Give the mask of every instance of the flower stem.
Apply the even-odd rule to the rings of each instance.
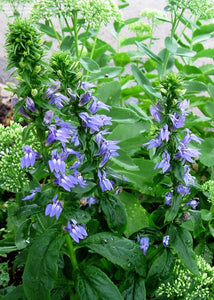
[[[72,241],[69,235],[67,233],[66,236],[66,240],[69,251],[69,254],[71,262],[72,265],[74,270],[77,270],[78,269],[78,265],[76,257],[75,252]]]

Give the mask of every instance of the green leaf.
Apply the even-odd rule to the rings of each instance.
[[[214,48],[208,48],[210,49],[205,49],[201,51],[200,51],[195,55],[194,60],[198,60],[196,59],[203,57],[201,58],[206,57],[213,58],[214,56]]]
[[[160,97],[160,93],[155,90],[152,86],[150,82],[145,75],[136,65],[132,64],[131,67],[131,69],[135,78],[137,82],[143,89],[149,95],[154,99],[156,97]]]
[[[74,38],[70,36],[66,36],[65,39],[64,37],[60,46],[60,50],[65,51],[70,50],[73,44],[74,39],[72,39]]]
[[[100,201],[101,209],[102,209],[107,219],[107,222],[110,229],[114,232],[122,234],[124,231],[127,223],[127,219],[125,209],[123,205],[120,200],[116,197],[112,195],[107,195],[109,196],[105,198],[103,197]]]
[[[168,249],[163,249],[161,253],[158,253],[158,254],[153,261],[148,273],[146,280],[146,288],[149,293],[151,293],[155,291],[161,282],[162,281],[166,279],[169,275],[169,273],[173,267],[174,257],[170,250]]]
[[[137,40],[137,42],[141,42],[147,38],[145,37],[139,37],[133,36],[135,37],[130,37],[123,40],[122,41],[120,44],[120,48],[121,47],[132,45],[135,45]],[[142,53],[141,51],[141,55],[142,57]]]
[[[125,52],[122,52],[115,54],[113,58],[115,65],[118,66],[124,67],[125,66],[131,61],[129,55]]]
[[[149,215],[147,211],[141,206],[140,201],[136,198],[130,193],[124,191],[117,196],[123,204],[125,208],[127,216],[127,227],[125,231],[124,232],[125,236],[128,238],[134,233],[142,229],[142,228],[149,227]]]
[[[135,272],[131,272],[125,280],[123,284],[122,295],[124,300],[146,300],[146,296],[145,279],[142,279],[144,278],[138,276]]]
[[[145,45],[138,42],[136,42],[137,45],[143,52],[144,53],[146,54],[159,64],[162,64],[163,62],[161,58],[154,53],[147,47]]]
[[[201,153],[200,158],[200,162],[205,165],[205,166],[210,167],[214,166],[214,138],[205,138],[201,145],[200,146],[200,151]]]
[[[209,95],[213,98],[211,99],[214,99],[214,85],[210,83],[208,85],[208,91]]]
[[[1,256],[5,256],[5,254],[15,251],[19,250],[18,249],[16,245],[15,246],[15,242],[14,238],[10,237],[8,238],[7,238],[0,240],[0,254]]]
[[[201,217],[201,212],[199,211],[193,210],[189,210],[190,216],[191,214],[191,219],[190,219],[192,223],[193,227],[193,234],[194,238],[197,238],[198,235],[203,232],[206,231],[205,227],[203,225]]]
[[[140,133],[147,131],[147,130],[149,127],[149,126],[148,122],[138,122],[134,124],[130,123],[129,123],[128,127],[127,124],[118,124],[113,130],[111,135],[111,139],[114,140],[118,140],[123,141],[128,139],[134,137],[138,136]]]
[[[196,56],[197,53],[194,51],[192,51],[186,48],[180,47],[179,47],[176,52],[175,55],[185,57],[192,57]]]
[[[106,232],[98,233],[94,235],[90,236],[79,244],[80,246],[84,246],[101,255],[110,261],[114,264],[118,265],[126,270],[135,268],[137,272],[142,276],[145,277],[146,273],[146,261],[145,257],[140,249],[139,245],[134,243],[134,242],[125,238],[117,236],[113,234]]]
[[[103,79],[114,78],[118,76],[122,72],[122,68],[120,67],[104,67],[99,69],[101,70],[100,71],[92,74],[90,75],[89,80],[91,82],[95,81],[99,79]]]
[[[195,44],[209,40],[211,37],[211,35],[209,34],[201,34],[196,36],[194,36],[192,41],[193,45]]]
[[[18,285],[20,286],[15,287],[13,290],[3,297],[2,296],[1,300],[27,300],[26,296],[25,298],[24,290],[22,285]]]
[[[83,57],[85,58],[82,58],[79,60],[81,64],[84,68],[85,69],[90,72],[95,73],[100,72],[100,68],[98,64],[93,60],[87,57]]]
[[[134,164],[134,163],[130,156],[127,155],[127,153],[121,150],[116,151],[118,152],[119,156],[117,157],[111,157],[111,161],[115,164],[122,168],[126,169],[127,170],[132,170],[132,171],[140,169]]]
[[[191,94],[200,93],[206,91],[207,91],[207,85],[202,82],[198,81],[187,81],[186,83],[185,81],[186,89],[187,89],[186,93],[190,94],[191,92]]]
[[[76,275],[75,280],[75,288],[77,291],[81,300],[107,300],[114,299],[121,300],[123,299],[118,289],[105,273],[98,268],[94,266],[86,266],[84,265]]]
[[[165,40],[165,46],[170,53],[175,54],[178,48],[178,46],[177,42],[174,38],[166,37]]]
[[[182,195],[180,194],[176,196],[174,196],[176,195],[172,196],[172,203],[170,207],[167,211],[165,215],[165,222],[172,222],[176,217],[178,213],[180,206],[181,201],[182,199]]]
[[[105,115],[110,116],[112,117],[112,121],[119,123],[136,123],[140,120],[139,117],[136,113],[136,112],[131,109],[123,107],[121,107],[113,106],[109,112],[105,112]]]
[[[205,105],[205,109],[208,116],[210,116],[214,121],[214,103],[213,103],[209,101],[207,101]]]
[[[50,228],[44,232],[37,238],[34,241],[32,245],[29,250],[23,276],[23,285],[26,296],[28,300],[46,300],[50,299],[50,292],[53,286],[53,283],[57,276],[57,263],[59,252],[64,240],[64,236],[61,230],[54,228]]]
[[[61,41],[62,38],[59,33],[54,30],[53,29],[53,28],[42,23],[38,23],[39,28],[41,32],[43,32],[49,36],[56,39],[56,34],[57,36]]]
[[[18,249],[20,249],[25,248],[28,244],[27,239],[28,239],[30,224],[31,226],[31,219],[26,219],[19,227],[16,232],[15,242]]]
[[[112,82],[108,82],[99,87],[97,91],[97,96],[99,100],[107,104],[112,106],[115,105],[115,106],[119,104],[120,97],[121,93],[121,87],[119,82],[117,81],[110,81]]]
[[[199,275],[195,254],[192,248],[192,237],[190,233],[186,230],[180,227],[173,224],[170,224],[169,230],[170,242],[170,247],[172,247],[186,267],[194,274],[197,276]]]

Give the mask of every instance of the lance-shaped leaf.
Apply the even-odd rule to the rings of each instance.
[[[131,272],[128,276],[124,282],[122,289],[122,295],[124,299],[125,300],[137,300],[141,299],[142,300],[146,300],[146,296],[145,279],[141,277],[137,274],[135,272]]]
[[[62,245],[64,240],[64,236],[61,230],[57,228],[50,228],[44,232],[38,237],[34,241],[31,247],[30,247],[27,259],[23,276],[23,285],[26,296],[28,300],[50,300],[50,292],[53,286],[54,280],[56,280],[58,267],[57,266],[57,262],[59,255],[59,251]]]
[[[79,296],[81,300],[101,300],[99,299],[105,300],[114,299],[121,300],[123,299],[118,289],[105,273],[98,268],[94,266],[84,266],[86,265],[82,266],[79,272],[77,273],[75,281],[75,287]]]
[[[110,261],[115,264],[127,270],[130,269],[135,269],[141,276],[145,277],[146,271],[146,261],[145,257],[141,251],[139,245],[128,239],[111,234],[112,233],[103,232],[90,236],[85,240],[80,242],[79,246],[84,246],[103,256]]]

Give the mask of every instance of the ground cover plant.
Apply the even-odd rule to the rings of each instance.
[[[13,119],[8,127],[0,126],[0,147],[1,227],[0,252],[2,258],[0,266],[1,299],[7,300],[14,299],[84,299],[214,299],[213,264],[214,208],[213,115],[214,97],[213,64],[194,63],[205,57],[213,58],[213,49],[205,49],[205,42],[213,36],[213,2],[192,0],[186,1],[166,1],[165,12],[143,11],[135,18],[123,21],[122,12],[128,1],[121,1],[118,7],[111,1],[47,1],[34,1],[30,18],[16,18],[8,24],[5,47],[7,51],[8,68],[18,83],[8,83],[8,88],[15,95],[11,100],[14,106]],[[158,53],[154,53],[155,27],[164,23],[170,24],[170,36],[165,37],[164,48]],[[114,21],[114,36],[117,41],[117,50],[99,37],[100,25],[110,21],[110,16]],[[131,36],[124,39],[121,35],[125,27],[129,27]],[[200,117],[194,114],[194,107],[200,108]],[[132,50],[122,51],[124,46],[135,46]],[[59,49],[55,51],[53,46],[56,39]],[[46,39],[45,33],[53,40]]]

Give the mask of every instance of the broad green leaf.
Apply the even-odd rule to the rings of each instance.
[[[201,151],[200,159],[201,163],[208,167],[210,167],[214,166],[214,138],[205,138],[201,145],[200,146],[200,153]]]
[[[194,51],[192,51],[188,49],[181,47],[179,47],[176,52],[175,55],[185,57],[192,57],[196,56],[197,53]]]
[[[196,93],[200,93],[206,91],[207,91],[207,85],[202,82],[198,81],[187,81],[185,82],[187,90],[186,93],[190,94],[191,93],[195,94]]]
[[[112,121],[119,123],[136,123],[138,122],[140,118],[139,117],[136,113],[136,112],[131,109],[123,107],[121,107],[113,106],[109,112],[105,112],[105,115],[112,117]]]
[[[135,45],[137,41],[138,42],[141,42],[147,38],[145,37],[139,37],[133,36],[135,37],[130,37],[125,39],[121,41],[120,46],[121,47],[132,45]],[[142,53],[141,51],[141,55],[142,57]]]
[[[96,73],[91,74],[89,78],[90,83],[91,82],[95,81],[99,79],[103,79],[114,78],[118,76],[122,72],[122,68],[120,67],[102,67],[104,68],[100,68],[100,71]]]
[[[144,120],[150,123],[152,123],[151,118],[150,120],[150,116],[147,115],[136,103],[132,102],[126,104],[128,108],[132,109],[133,112],[134,110],[135,114],[136,112],[138,116]]]
[[[20,285],[16,287],[10,292],[6,295],[2,297],[1,296],[1,300],[27,300],[27,299],[24,293],[23,285]]]
[[[127,127],[127,124],[118,124],[113,130],[111,135],[111,139],[114,140],[118,140],[123,141],[128,139],[134,137],[138,136],[139,134],[144,132],[148,130],[149,129],[149,125],[148,122],[138,122],[134,124],[130,123],[129,123]]]
[[[147,212],[140,203],[141,202],[130,193],[124,191],[118,195],[117,196],[119,199],[123,204],[125,208],[127,216],[127,227],[125,231],[124,232],[125,236],[128,238],[134,233],[142,229],[142,228],[149,227],[149,215]]]
[[[200,34],[202,35],[198,35],[194,37],[193,38],[192,42],[194,46],[194,44],[195,44],[209,40],[211,37],[211,35],[209,34]]]
[[[180,195],[174,196],[172,196],[172,203],[170,207],[167,211],[165,215],[165,222],[172,222],[176,217],[178,213],[180,206],[181,201],[182,199],[182,195],[178,194]]]
[[[129,55],[125,52],[122,52],[115,54],[113,58],[115,65],[118,66],[124,67],[125,66],[131,61]]]
[[[172,247],[186,267],[194,274],[197,276],[199,275],[196,261],[196,257],[194,252],[192,248],[193,247],[192,238],[191,234],[186,230],[182,228],[179,226],[172,224],[171,223],[169,229],[170,243],[170,247]]]
[[[70,36],[66,36],[65,39],[64,37],[60,46],[60,50],[65,51],[70,50],[73,44],[74,39],[72,39],[74,38]]]
[[[193,74],[202,74],[202,71],[198,67],[190,65],[186,65],[183,67],[183,71],[188,75],[193,76]]]
[[[100,72],[100,68],[98,64],[93,60],[87,57],[83,57],[85,58],[82,58],[79,60],[84,69],[85,69],[90,72],[95,73]]]
[[[18,249],[16,245],[15,246],[15,242],[14,238],[10,237],[9,238],[1,239],[0,242],[0,254],[1,256],[5,256],[6,254],[11,252],[19,250]]]
[[[94,235],[90,236],[79,244],[80,246],[84,246],[101,255],[110,261],[114,264],[118,265],[126,270],[135,268],[140,275],[145,277],[146,273],[146,261],[145,257],[140,249],[139,245],[134,243],[134,242],[123,237],[120,237],[113,234],[106,232],[98,233]]]
[[[131,67],[131,69],[135,78],[137,82],[143,89],[149,95],[154,99],[156,97],[160,97],[160,93],[155,90],[152,86],[150,82],[147,78],[146,76],[136,65],[132,64]]]
[[[127,153],[122,150],[118,150],[117,153],[118,151],[119,156],[112,156],[111,159],[112,162],[122,168],[127,169],[125,170],[130,170],[134,171],[135,170],[139,170],[139,169],[134,163],[132,159]]]
[[[116,197],[112,195],[108,195],[108,196],[104,198],[104,197],[100,199],[100,205],[106,217],[109,228],[114,232],[118,233],[123,234],[124,231],[126,227],[127,222],[127,218],[125,209],[123,205],[120,200]]]
[[[190,216],[191,214],[191,219],[190,219],[192,223],[193,227],[193,234],[194,238],[197,238],[198,235],[203,232],[206,231],[205,227],[203,225],[201,217],[201,212],[196,210],[189,210]]]
[[[121,87],[119,82],[117,81],[110,81],[112,82],[108,82],[99,87],[97,91],[97,96],[100,101],[102,101],[107,104],[113,106],[113,105],[115,106],[119,104],[120,97],[121,93]]]
[[[106,274],[98,268],[94,266],[90,265],[85,266],[84,264],[78,272],[75,277],[75,288],[78,294],[79,294],[80,300],[108,300],[112,299],[119,300],[123,300],[122,296],[119,291],[118,289]]]
[[[174,54],[175,54],[178,48],[178,46],[177,42],[174,38],[166,37],[165,40],[165,46],[169,52],[173,53]]]
[[[55,228],[51,228],[46,231],[42,233],[39,237],[35,239],[29,250],[23,276],[23,285],[26,296],[28,300],[46,300],[50,299],[50,292],[53,286],[53,283],[57,276],[57,268],[58,270],[57,262],[59,255],[59,251],[64,241],[64,236],[61,230]]]
[[[201,35],[206,34],[210,34],[208,33],[212,34],[214,31],[214,23],[210,23],[212,24],[201,25],[198,29],[193,32],[193,38],[194,38]]]
[[[143,52],[144,53],[146,54],[159,64],[162,64],[163,62],[161,58],[150,50],[148,47],[143,44],[142,44],[138,42],[136,42],[137,45]]]
[[[91,190],[92,189],[93,189],[96,184],[94,182],[86,180],[86,184],[88,184],[84,187],[80,187],[82,186],[78,185],[73,188],[72,187],[72,192],[77,193],[85,193]]]
[[[145,279],[139,276],[134,272],[130,272],[128,276],[123,283],[122,294],[124,300],[146,300],[146,296]]]
[[[212,99],[214,100],[214,85],[210,83],[208,85],[208,92]]]
[[[76,220],[78,224],[85,224],[90,221],[91,217],[89,213],[87,211],[77,208],[74,209],[73,207],[65,207],[64,210],[65,215],[67,220],[71,219],[71,218]]]
[[[19,227],[20,228],[17,228],[15,239],[15,242],[18,249],[20,249],[25,248],[28,244],[27,240],[28,238],[29,232],[29,228],[31,224],[31,219],[27,218]]]
[[[61,40],[62,38],[60,34],[54,30],[53,29],[53,28],[49,26],[42,23],[38,23],[38,24],[40,31],[44,32],[46,34],[51,37],[56,38],[54,39],[59,38]]]
[[[201,51],[200,51],[195,55],[194,60],[198,60],[196,59],[203,57],[201,58],[206,57],[213,58],[214,56],[214,48],[208,48],[210,49],[205,49]]]
[[[214,103],[213,103],[209,101],[207,101],[205,105],[205,109],[207,113],[208,117],[209,115],[214,121]]]
[[[168,249],[163,249],[161,253],[158,253],[158,254],[152,263],[152,264],[149,270],[146,280],[146,287],[149,293],[154,292],[162,281],[166,279],[169,275],[169,273],[173,267],[174,257],[170,250]]]

